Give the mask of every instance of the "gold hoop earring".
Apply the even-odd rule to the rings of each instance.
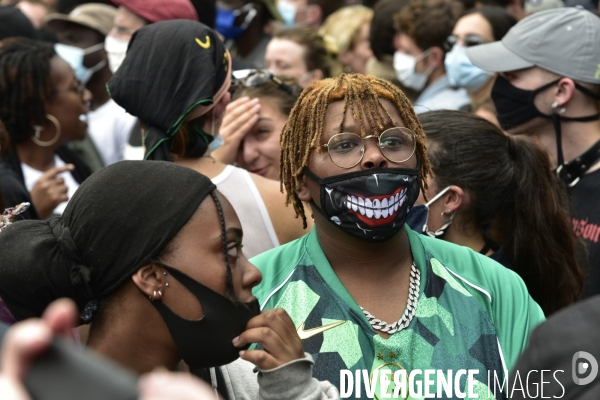
[[[34,143],[39,146],[44,147],[48,147],[54,145],[59,139],[61,135],[61,127],[59,121],[54,116],[50,114],[46,114],[45,118],[52,122],[54,124],[56,132],[55,136],[49,141],[44,141],[40,140],[40,136],[44,126],[34,125],[33,128],[35,132],[31,139]]]

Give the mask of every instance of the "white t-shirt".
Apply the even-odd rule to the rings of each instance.
[[[37,181],[41,178],[44,173],[33,168],[21,162],[21,166],[24,178],[26,188],[30,192]],[[68,190],[68,198],[70,199],[78,188],[79,184],[74,178],[71,173],[67,171],[56,176],[62,178],[63,178]],[[57,214],[62,215],[68,203],[68,200],[62,203],[61,203],[53,210],[52,214]],[[55,167],[60,167],[65,165],[65,162],[56,155],[54,156],[55,162]]]
[[[89,111],[87,115],[88,119],[88,132],[102,157],[105,165],[109,165],[124,159],[125,150],[125,146],[128,141],[132,129],[136,122],[136,118],[129,114],[121,107],[111,99],[109,101],[94,111]]]

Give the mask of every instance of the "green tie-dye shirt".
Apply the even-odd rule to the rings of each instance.
[[[345,321],[340,325],[304,340],[304,348],[315,360],[313,375],[320,380],[327,380],[340,388],[340,369],[367,370],[371,373],[377,369],[388,369],[394,372],[400,368],[410,371],[417,369],[453,370],[479,370],[475,391],[480,399],[495,398],[488,391],[488,371],[494,372],[501,380],[506,369],[510,370],[525,347],[530,333],[544,318],[541,308],[531,299],[523,282],[519,276],[494,261],[467,248],[417,234],[406,227],[414,260],[421,273],[419,301],[416,313],[409,326],[385,339],[375,333],[359,307],[333,271],[319,244],[315,230],[295,241],[263,253],[251,260],[263,274],[263,282],[253,290],[263,309],[283,308],[288,312],[296,326],[304,324],[304,330]],[[360,397],[353,393],[354,398],[368,398],[363,387]],[[462,376],[461,385],[466,392],[466,377]],[[495,399],[504,399],[498,388]],[[394,387],[393,383],[389,388],[390,394]],[[434,383],[431,391],[436,392]]]

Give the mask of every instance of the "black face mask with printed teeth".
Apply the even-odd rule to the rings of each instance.
[[[306,176],[320,186],[320,207],[311,199],[311,205],[331,223],[348,234],[359,239],[369,242],[383,242],[388,240],[401,230],[406,220],[408,210],[415,202],[419,194],[419,165],[414,169],[392,168],[380,168],[348,173],[322,179],[317,176],[307,168],[303,169]]]

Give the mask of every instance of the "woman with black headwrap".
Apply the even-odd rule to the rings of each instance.
[[[146,159],[172,161],[191,168],[211,178],[218,188],[232,204],[239,216],[246,235],[244,243],[246,254],[250,257],[297,238],[307,232],[295,218],[293,210],[287,208],[278,183],[238,168],[220,163],[211,158],[208,148],[216,133],[217,126],[230,99],[229,89],[230,85],[231,59],[223,44],[213,30],[198,22],[178,20],[155,23],[138,30],[131,39],[125,60],[108,84],[111,97],[129,113],[139,118],[143,124]]]
[[[16,320],[39,316],[52,301],[61,297],[73,298],[81,310],[81,322],[92,322],[87,346],[139,373],[146,373],[159,366],[173,370],[182,359],[194,374],[201,375],[206,368],[224,365],[241,357],[256,364],[260,372],[261,390],[282,391],[296,390],[297,398],[321,393],[320,384],[311,377],[311,358],[304,355],[301,342],[289,317],[281,310],[262,314],[250,290],[261,281],[261,275],[241,251],[242,232],[239,220],[229,202],[218,192],[208,178],[190,169],[164,162],[129,161],[114,164],[94,174],[80,186],[61,217],[53,217],[46,221],[33,220],[16,222],[0,232],[0,295]],[[239,370],[249,378],[221,375],[223,395],[239,399],[239,393],[257,393],[258,389],[251,365],[240,360]],[[242,352],[251,342],[261,342],[267,351],[253,350]],[[304,376],[300,385],[289,384],[288,376]]]

